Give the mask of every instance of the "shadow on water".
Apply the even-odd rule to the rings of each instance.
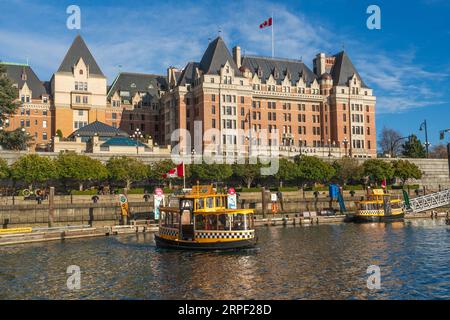
[[[0,282],[2,286],[0,299],[225,299],[401,299],[450,298],[450,272],[448,265],[450,260],[449,229],[442,220],[423,219],[397,223],[381,224],[372,223],[360,225],[352,224],[318,225],[306,227],[270,227],[257,229],[259,240],[256,248],[242,250],[205,252],[201,251],[184,251],[156,248],[153,234],[139,234],[4,247],[0,247]],[[367,290],[367,267],[375,264],[381,269],[381,290]],[[73,291],[67,288],[67,268],[72,264],[81,268],[81,289]]]

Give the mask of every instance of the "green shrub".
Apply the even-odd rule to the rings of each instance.
[[[74,195],[94,195],[98,194],[98,190],[94,189],[90,189],[88,190],[82,190],[84,191],[76,190],[71,190],[71,194]]]
[[[279,187],[275,188],[271,188],[270,190],[272,191],[289,192],[297,191],[300,189],[297,187]]]
[[[351,190],[355,191],[360,190],[364,190],[364,186],[362,185],[345,185],[344,187],[343,185],[343,190],[347,191],[351,191]]]
[[[251,188],[247,188],[243,187],[244,188],[237,189],[237,192],[244,192],[242,193],[249,192],[261,192],[261,188],[257,188],[255,187]]]

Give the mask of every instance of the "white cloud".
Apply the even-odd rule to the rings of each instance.
[[[438,94],[435,88],[448,78],[447,74],[430,71],[414,62],[416,54],[414,50],[406,49],[402,52],[386,53],[371,45],[339,33],[337,28],[316,19],[312,21],[304,13],[293,13],[289,6],[264,1],[227,2],[209,1],[160,3],[156,2],[139,6],[138,10],[125,6],[81,5],[83,22],[81,31],[103,71],[111,82],[119,70],[134,72],[147,72],[163,74],[168,66],[184,67],[188,61],[200,61],[209,39],[216,37],[220,28],[229,48],[239,43],[246,54],[271,55],[271,30],[257,27],[275,11],[274,24],[276,45],[275,56],[304,60],[311,67],[313,57],[319,52],[333,53],[340,52],[343,42],[356,67],[367,84],[373,87],[378,100],[378,111],[382,113],[402,112],[410,109],[445,103],[445,97]],[[24,10],[30,2],[20,0],[10,8],[15,8],[19,5],[25,15],[21,21],[28,22],[21,26],[14,22],[0,21],[0,59],[8,58],[23,61],[28,57],[41,77],[47,80],[59,65],[75,34],[56,25],[65,25],[65,7],[53,8],[54,13],[61,11],[61,15],[48,15],[52,7],[34,5],[30,11]],[[35,20],[47,28],[38,28],[27,24]]]

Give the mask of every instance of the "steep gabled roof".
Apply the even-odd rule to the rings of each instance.
[[[334,85],[344,86],[348,86],[348,81],[355,73],[360,80],[362,87],[368,88],[364,82],[348,56],[345,51],[343,51],[333,56],[335,57],[335,62],[330,72],[333,79]]]
[[[80,35],[77,35],[68,51],[67,52],[57,72],[72,72],[73,66],[77,64],[81,57],[85,64],[89,66],[89,73],[97,75],[104,76],[104,75],[90,51],[87,46],[83,39]]]
[[[132,97],[137,93],[148,93],[152,98],[157,99],[159,98],[159,90],[163,91],[167,90],[167,82],[166,77],[159,75],[149,74],[135,73],[121,72],[116,78],[111,86],[108,90],[108,98],[109,100],[116,91],[130,91],[130,97]]]
[[[112,137],[119,136],[128,137],[129,135],[125,132],[117,128],[115,128],[99,121],[95,121],[73,132],[68,138],[72,138],[77,136],[84,137],[92,137],[96,135],[100,137]]]
[[[242,66],[249,69],[253,73],[258,73],[258,69],[262,72],[262,76],[265,81],[273,74],[274,70],[278,70],[279,76],[276,80],[279,85],[282,82],[286,75],[286,74],[290,74],[292,84],[296,84],[301,77],[303,77],[306,84],[308,84],[314,81],[317,77],[302,61],[298,60],[265,57],[253,56],[244,56],[242,59]]]
[[[200,62],[200,69],[206,74],[219,74],[220,70],[226,63],[228,61],[230,65],[234,70],[236,75],[240,72],[229,51],[225,43],[221,37],[217,37],[215,40],[210,43],[203,56]]]
[[[187,84],[191,84],[194,82],[196,69],[200,67],[200,64],[197,62],[189,62],[186,66],[182,71],[178,78],[178,80],[177,85],[184,86]]]
[[[4,63],[0,63],[5,66],[7,76],[13,83],[17,85],[20,90],[26,82],[28,87],[32,92],[32,99],[38,99],[45,95],[49,94],[46,88],[29,65],[24,64]],[[22,76],[25,75],[25,77]]]

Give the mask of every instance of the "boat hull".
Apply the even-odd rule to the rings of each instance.
[[[161,248],[177,249],[184,250],[227,250],[240,249],[251,248],[255,246],[257,242],[257,238],[247,239],[232,241],[215,242],[207,243],[202,243],[191,241],[182,241],[166,239],[159,236],[155,234],[155,241],[157,246]]]
[[[400,221],[404,219],[404,213],[399,214],[383,216],[372,215],[374,216],[368,215],[357,215],[359,214],[351,215],[347,215],[346,220],[346,222],[364,223],[369,222],[385,222]]]

